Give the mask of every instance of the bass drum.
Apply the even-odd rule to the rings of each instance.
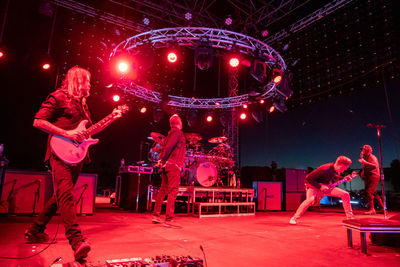
[[[209,162],[203,162],[197,167],[196,174],[197,180],[199,184],[205,187],[209,187],[214,185],[217,180],[218,174],[218,173],[217,169],[213,163]]]

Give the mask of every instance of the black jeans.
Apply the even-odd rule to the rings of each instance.
[[[45,205],[44,209],[40,213],[37,219],[32,226],[36,230],[43,231],[50,220],[56,214],[58,206],[65,228],[65,234],[72,247],[84,239],[77,221],[76,214],[76,207],[73,198],[73,188],[79,176],[83,164],[81,163],[75,166],[69,166],[53,155],[50,158],[50,163],[53,179],[53,184],[55,181],[56,196],[53,195]]]
[[[382,209],[383,211],[383,203],[381,198],[378,194],[377,191],[377,187],[380,181],[380,177],[374,176],[369,176],[371,177],[366,177],[368,178],[364,180],[365,186],[365,192],[368,200],[369,208],[370,209],[374,209],[374,199],[376,199],[381,210]]]

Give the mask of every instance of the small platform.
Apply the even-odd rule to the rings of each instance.
[[[400,233],[400,221],[396,220],[388,220],[376,218],[361,218],[363,219],[343,220],[343,224],[347,229],[347,237],[348,247],[353,247],[352,236],[352,230],[360,231],[361,247],[361,252],[367,255],[366,233]]]

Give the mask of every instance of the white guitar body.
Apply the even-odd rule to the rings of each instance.
[[[80,143],[72,141],[64,137],[60,136],[52,136],[50,142],[50,146],[54,154],[59,158],[66,163],[71,165],[76,164],[82,161],[86,157],[88,150],[89,146],[99,143],[99,139],[95,139],[89,138]],[[76,129],[81,131],[85,131],[86,129],[87,120],[82,120],[79,124]]]

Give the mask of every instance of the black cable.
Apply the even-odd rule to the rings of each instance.
[[[207,267],[207,262],[205,252],[201,244],[200,247],[200,248],[203,254],[205,262],[205,267]]]

